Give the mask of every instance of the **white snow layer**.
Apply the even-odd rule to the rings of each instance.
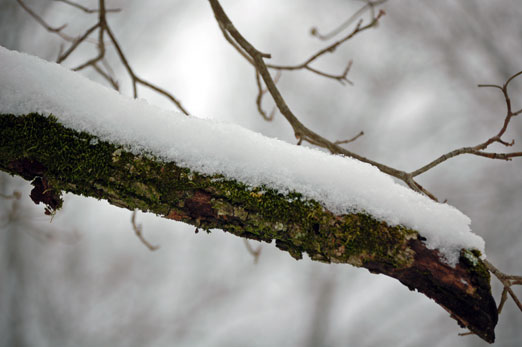
[[[470,231],[470,219],[454,207],[436,202],[399,184],[373,166],[350,158],[327,154],[321,151],[291,144],[264,136],[236,125],[186,116],[180,113],[164,110],[148,104],[145,100],[135,100],[121,95],[57,64],[45,61],[29,55],[8,50],[0,46],[0,113],[20,115],[35,112],[45,115],[53,114],[64,126],[87,132],[112,143],[126,145],[135,153],[151,153],[164,161],[174,161],[179,165],[206,174],[221,174],[228,178],[240,181],[252,186],[265,185],[283,192],[296,191],[311,199],[319,201],[327,208],[338,214],[363,211],[391,225],[402,225],[416,230],[427,239],[426,243],[429,248],[440,250],[450,264],[457,263],[460,248],[476,248],[484,254],[485,240]]]

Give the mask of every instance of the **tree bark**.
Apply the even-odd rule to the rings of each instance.
[[[318,202],[306,199],[298,193],[282,194],[268,187],[251,187],[219,175],[207,176],[179,166],[172,162],[164,162],[151,155],[132,153],[121,146],[101,141],[92,135],[66,128],[54,118],[33,114],[18,116],[3,114],[0,118],[0,169],[13,175],[18,175],[35,185],[30,195],[34,202],[46,204],[46,213],[54,213],[62,204],[61,195],[63,191],[107,200],[111,204],[132,210],[138,209],[155,213],[163,217],[187,223],[206,230],[218,228],[238,236],[268,242],[275,241],[275,246],[299,260],[305,252],[312,260],[337,263],[345,263],[365,268],[374,273],[381,273],[397,279],[411,290],[415,289],[433,299],[461,324],[488,342],[494,342],[494,329],[497,322],[497,309],[491,294],[489,273],[477,252],[463,249],[458,264],[452,267],[443,262],[437,250],[428,249],[423,242],[424,238],[416,231],[400,226],[391,226],[365,213],[337,215],[326,209]]]

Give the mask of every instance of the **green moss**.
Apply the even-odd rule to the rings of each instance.
[[[45,166],[45,175],[55,190],[106,199],[113,204],[130,209],[138,208],[189,223],[205,229],[219,228],[241,236],[267,241],[277,240],[277,247],[287,250],[293,257],[300,258],[305,251],[314,259],[323,261],[348,262],[359,266],[369,261],[386,262],[397,267],[406,265],[413,260],[407,251],[406,240],[417,235],[414,231],[399,226],[391,227],[366,214],[356,213],[337,216],[328,211],[318,202],[306,199],[300,193],[292,192],[284,194],[266,186],[252,187],[219,175],[206,176],[178,166],[174,163],[165,163],[149,155],[136,155],[121,147],[100,140],[89,134],[65,128],[53,117],[44,117],[37,114],[31,114],[24,116],[0,115],[0,168],[11,173],[16,171],[11,168],[13,160],[34,159]]]
[[[480,251],[474,249],[470,250],[466,249],[462,249],[460,255],[459,261],[468,267],[469,271],[474,274],[473,278],[477,279],[478,277],[482,279],[487,283],[489,288],[490,278],[490,273],[488,269],[484,263],[480,259],[481,254]]]

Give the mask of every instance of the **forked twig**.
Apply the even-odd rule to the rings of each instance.
[[[61,31],[67,26],[53,27],[46,23],[44,19],[33,11],[21,0],[17,0],[21,7],[27,12],[41,25],[49,31],[58,35],[63,39],[72,43],[68,49],[60,53],[57,60],[58,63],[62,63],[94,32],[98,29],[98,38],[96,42],[98,52],[96,56],[84,62],[73,69],[75,71],[79,71],[88,67],[91,67],[111,85],[114,89],[119,90],[119,84],[113,76],[110,69],[104,61],[106,53],[105,33],[108,36],[128,74],[130,76],[133,89],[133,94],[134,98],[138,97],[137,85],[141,85],[151,89],[169,99],[182,112],[186,115],[189,114],[178,99],[165,90],[149,82],[138,76],[132,68],[120,45],[108,23],[106,16],[108,12],[119,12],[121,9],[106,9],[105,4],[105,0],[99,0],[99,9],[89,9],[75,2],[67,0],[55,0],[69,5],[79,9],[87,13],[98,13],[98,22],[86,30],[83,34],[76,38],[66,35]],[[103,63],[107,71],[104,71],[98,63]]]
[[[367,0],[363,0],[366,4],[363,6],[349,17],[348,19],[336,28],[332,30],[326,34],[320,34],[317,27],[312,27],[310,31],[311,35],[316,37],[324,41],[328,40],[334,37],[350,26],[358,18],[362,15],[368,10],[370,10],[372,19],[375,15],[374,10],[376,6],[380,5],[386,2],[388,0],[379,0],[375,1]]]
[[[522,312],[522,304],[516,295],[513,291],[511,287],[514,285],[522,285],[522,276],[508,275],[502,272],[487,260],[483,260],[489,271],[501,282],[503,286],[503,290],[500,303],[499,302],[498,313],[500,314],[509,294],[521,312]]]
[[[257,109],[260,115],[267,121],[272,121],[274,117],[276,110],[275,106],[270,113],[271,114],[268,114],[263,110],[262,105],[262,100],[264,96],[267,92],[268,90],[264,88],[263,88],[260,76],[257,70],[256,71],[256,82],[258,90],[258,94],[256,98],[256,103]],[[275,78],[274,79],[274,83],[277,83],[281,76],[282,75],[280,71],[278,71]]]
[[[97,13],[101,11],[98,9],[90,9],[84,6],[72,1],[68,0],[53,0],[55,1],[64,3],[81,10],[86,13]],[[110,12],[119,12],[122,10],[117,8],[115,9],[105,9],[105,12],[109,13]]]
[[[438,201],[434,195],[417,182],[414,178],[449,159],[462,154],[471,154],[487,158],[509,160],[514,157],[522,157],[522,152],[503,153],[485,152],[484,150],[491,144],[497,142],[507,146],[512,146],[515,141],[507,142],[501,139],[512,117],[522,113],[522,109],[517,111],[512,111],[508,91],[508,84],[522,73],[522,71],[510,77],[503,86],[495,86],[503,91],[508,110],[503,126],[497,135],[474,147],[464,147],[445,154],[417,170],[410,172],[396,169],[365,157],[341,147],[335,142],[330,141],[303,125],[287,105],[268,70],[277,66],[264,63],[264,59],[271,55],[259,51],[249,43],[235,27],[222,8],[218,0],[209,0],[212,9],[220,28],[228,42],[245,57],[247,61],[254,65],[257,71],[257,76],[261,77],[281,114],[285,117],[292,127],[299,144],[305,141],[317,146],[327,149],[332,153],[345,155],[375,166],[383,172],[403,181],[409,188],[426,195],[432,199]],[[361,21],[351,33],[332,45],[318,52],[299,66],[305,66],[321,55],[335,49],[340,42],[344,42],[350,37],[376,24],[384,12],[380,11],[370,22],[363,27]]]
[[[522,312],[522,304],[517,296],[511,287],[515,285],[522,285],[522,276],[508,275],[502,272],[487,260],[482,260],[490,272],[500,281],[503,286],[503,289],[497,311],[500,316],[509,294],[521,312]],[[462,336],[474,335],[475,333],[468,331],[469,332],[460,333],[457,335]]]

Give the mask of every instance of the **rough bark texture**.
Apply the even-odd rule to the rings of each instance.
[[[34,187],[30,197],[37,203],[42,202],[46,205],[46,213],[54,213],[62,204],[61,195],[62,191],[104,199],[117,206],[153,212],[161,216],[190,224],[203,229],[219,228],[238,236],[269,242],[275,241],[275,246],[299,260],[305,252],[314,260],[326,262],[347,263],[396,278],[412,290],[416,289],[434,300],[451,314],[458,322],[489,342],[494,342],[494,328],[497,322],[497,309],[490,290],[490,276],[477,251],[462,250],[459,264],[454,268],[444,263],[436,250],[427,249],[417,231],[400,226],[390,226],[364,213],[335,215],[315,201],[305,199],[298,193],[282,194],[267,187],[249,187],[241,183],[218,176],[206,176],[178,166],[174,163],[159,161],[151,155],[136,155],[120,146],[101,141],[91,135],[65,128],[52,117],[31,114],[23,116],[0,115],[0,170],[31,180]]]

